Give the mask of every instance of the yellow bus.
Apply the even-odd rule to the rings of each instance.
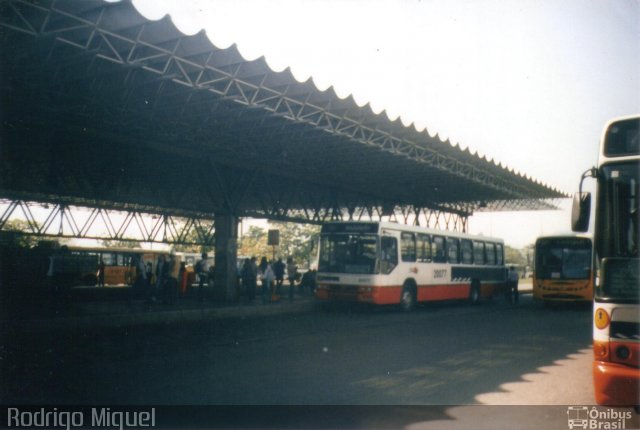
[[[545,302],[572,302],[576,301],[589,302],[593,300],[593,292],[594,278],[592,268],[592,239],[585,237],[580,237],[574,235],[539,237],[535,244],[535,262],[533,282],[533,296],[535,300]]]
[[[155,267],[159,256],[163,255],[167,257],[170,255],[169,251],[155,250],[148,250],[136,248],[115,248],[93,247],[83,247],[69,246],[68,253],[73,257],[78,258],[82,257],[83,261],[89,260],[91,264],[83,264],[82,269],[82,273],[78,273],[77,279],[81,280],[83,285],[96,285],[98,282],[98,270],[101,260],[104,264],[104,284],[111,286],[131,286],[135,281],[137,274],[137,268],[136,263],[140,258],[147,264],[151,264],[152,273],[155,273]]]

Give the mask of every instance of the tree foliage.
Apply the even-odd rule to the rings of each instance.
[[[25,248],[31,248],[35,246],[39,239],[37,236],[26,234],[32,231],[31,227],[27,221],[21,220],[10,220],[5,223],[3,234],[3,242],[11,243],[13,245]]]
[[[258,258],[265,256],[270,260],[273,259],[274,253],[276,258],[281,258],[285,260],[291,256],[297,264],[305,266],[314,260],[317,249],[316,244],[320,231],[320,227],[315,225],[301,224],[286,222],[270,222],[267,229],[265,229],[255,226],[251,226],[247,232],[243,235],[239,242],[238,254],[245,256],[254,256]],[[280,244],[274,248],[267,245],[268,233],[268,229],[275,229],[279,230],[279,239]]]
[[[101,240],[101,245],[105,248],[126,248],[131,249],[140,248],[140,243],[134,241],[122,240]]]
[[[270,260],[272,252],[267,244],[267,231],[257,226],[250,226],[247,232],[240,238],[238,246],[238,255],[245,256],[254,256],[258,259],[263,256],[268,256]]]
[[[510,247],[505,245],[505,263],[508,265],[515,265],[523,268],[527,266],[531,268],[533,265],[532,259],[533,255],[533,245],[530,245],[522,249],[518,249]]]
[[[291,257],[299,264],[309,264],[315,260],[315,255],[317,251],[317,243],[320,231],[320,226],[316,225],[279,222],[272,222],[270,228],[275,228],[280,230],[280,244],[276,251],[284,259]]]

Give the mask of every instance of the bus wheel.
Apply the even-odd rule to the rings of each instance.
[[[474,305],[479,303],[480,297],[480,283],[477,281],[472,281],[469,297],[469,302]]]
[[[400,309],[405,312],[411,311],[415,308],[416,300],[416,294],[415,289],[410,283],[406,283],[403,287],[402,293],[400,301]]]

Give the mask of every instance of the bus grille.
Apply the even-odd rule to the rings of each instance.
[[[329,287],[329,291],[332,297],[336,297],[336,298],[340,297],[349,296],[357,296],[359,288],[358,286],[350,285],[332,285]]]

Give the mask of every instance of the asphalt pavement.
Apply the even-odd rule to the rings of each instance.
[[[283,287],[283,293],[279,300],[266,302],[258,295],[252,303],[248,303],[242,296],[235,302],[229,303],[211,298],[212,294],[204,294],[205,299],[200,300],[195,288],[185,296],[179,296],[173,304],[166,304],[158,300],[149,304],[141,299],[130,300],[130,287],[118,286],[96,287],[76,287],[72,292],[72,300],[59,310],[41,312],[32,309],[25,312],[17,312],[1,321],[4,327],[30,331],[43,331],[67,329],[110,328],[179,323],[223,318],[261,316],[310,311],[319,304],[307,290],[301,295],[297,290],[291,303],[288,298],[288,286]],[[524,281],[519,286],[520,294],[531,293],[531,283]]]
[[[32,331],[90,328],[110,328],[178,323],[224,318],[268,315],[309,311],[316,305],[315,300],[308,292],[304,295],[296,294],[291,303],[286,294],[277,301],[263,302],[259,296],[250,304],[243,297],[235,302],[229,303],[209,298],[200,300],[195,290],[185,297],[180,297],[172,304],[162,303],[159,299],[149,303],[141,299],[126,299],[128,287],[82,287],[82,291],[73,295],[77,298],[54,311],[48,309],[44,312],[30,311],[20,313],[3,322],[4,327]]]

